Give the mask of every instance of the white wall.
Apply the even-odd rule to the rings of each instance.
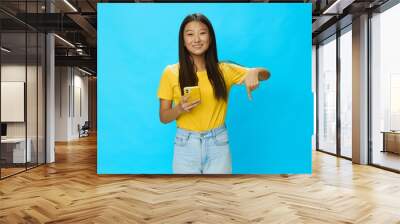
[[[78,128],[78,124],[83,125],[88,119],[88,76],[83,77],[79,71],[75,69],[74,72],[73,89],[73,96],[71,96],[74,102],[71,102],[71,106],[74,106],[71,109],[71,132],[72,138],[79,138]]]
[[[68,102],[69,98],[69,89],[70,80],[69,69],[66,67],[56,67],[55,70],[55,141],[68,141],[68,131],[69,127],[68,123],[69,111],[68,112],[69,104]]]
[[[1,81],[17,81],[26,82],[25,77],[26,73],[25,69],[25,64],[23,65],[14,64],[11,64],[7,65],[2,65],[1,68]],[[12,123],[7,123],[7,136],[10,137],[25,137],[25,122],[10,122]],[[28,71],[32,69],[33,68],[28,66]],[[1,110],[5,110],[8,108],[1,108]],[[32,74],[29,71],[28,74]]]
[[[28,130],[28,138],[31,133],[35,133],[36,137],[36,122],[37,118],[36,111],[37,106],[36,97],[36,79],[32,76],[36,76],[36,66],[29,66],[25,67],[25,65],[11,64],[1,65],[1,81],[5,82],[10,81],[26,82],[25,78],[27,69],[28,82],[29,86],[34,86],[34,88],[27,88],[27,110]],[[25,122],[7,122],[7,137],[25,137]],[[7,108],[1,108],[1,110],[7,110]],[[40,108],[43,105],[39,105]]]
[[[56,67],[56,71],[55,112],[56,127],[55,136],[55,141],[67,141],[79,138],[78,128],[78,124],[83,125],[88,119],[88,77],[75,68],[69,67]]]

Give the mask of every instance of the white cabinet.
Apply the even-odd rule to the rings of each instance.
[[[31,162],[32,160],[32,155],[31,150],[32,146],[32,142],[30,138],[27,139],[27,143],[26,152],[25,149],[25,138],[9,138],[5,139],[2,139],[1,142],[2,145],[7,145],[7,147],[12,147],[12,162],[15,163],[20,163]],[[27,161],[24,160],[27,159]]]

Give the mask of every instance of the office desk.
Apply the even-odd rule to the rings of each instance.
[[[1,153],[2,159],[4,159],[9,163],[20,163],[31,162],[31,146],[32,142],[30,138],[27,138],[27,143],[26,152],[25,149],[25,138],[7,138],[5,139],[1,139]]]
[[[390,152],[400,154],[400,132],[398,131],[395,132],[391,131],[384,131],[380,133],[383,133],[383,148],[382,152]]]

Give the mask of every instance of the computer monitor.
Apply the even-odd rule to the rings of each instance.
[[[1,123],[1,134],[2,138],[3,136],[7,136],[7,124],[3,123]]]

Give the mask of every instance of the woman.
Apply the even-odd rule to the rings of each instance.
[[[158,93],[160,100],[160,122],[167,123],[177,119],[177,131],[175,139],[173,166],[174,173],[189,174],[230,174],[232,170],[227,130],[225,126],[225,119],[229,90],[233,84],[245,84],[249,99],[251,99],[251,92],[259,86],[259,80],[267,80],[271,75],[265,68],[246,68],[230,63],[222,63],[218,62],[215,33],[209,20],[203,14],[191,14],[184,19],[180,27],[179,36],[179,64],[169,65],[164,71],[161,78]],[[183,88],[197,85],[200,89],[201,100],[188,102],[187,96],[183,96]]]

